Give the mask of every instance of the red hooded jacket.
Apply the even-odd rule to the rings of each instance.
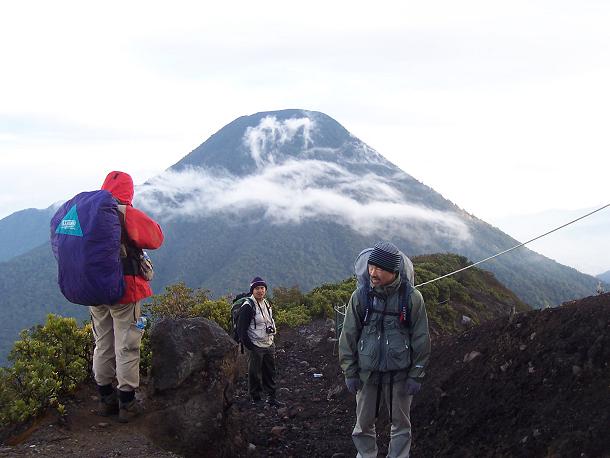
[[[103,190],[109,191],[120,203],[126,206],[125,217],[125,229],[129,238],[139,249],[157,249],[163,244],[164,235],[158,223],[141,211],[132,206],[134,192],[133,179],[125,172],[113,171],[108,174],[101,188]],[[152,291],[148,281],[137,275],[124,275],[125,293],[118,303],[122,304],[136,302],[152,295]]]

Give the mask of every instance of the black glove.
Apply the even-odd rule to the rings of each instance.
[[[345,378],[345,383],[349,392],[353,394],[356,394],[358,390],[362,389],[362,384],[360,379],[358,378]]]
[[[411,378],[407,378],[406,381],[406,393],[411,396],[415,395],[420,391],[421,387],[421,383],[418,382]]]

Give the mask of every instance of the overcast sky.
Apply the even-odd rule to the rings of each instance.
[[[497,226],[518,219],[527,239],[528,221],[520,215],[564,210],[568,220],[575,210],[595,208],[610,202],[608,179],[610,168],[610,3],[603,1],[451,1],[403,2],[313,1],[293,3],[283,1],[185,2],[38,2],[11,2],[0,7],[0,218],[25,207],[43,208],[83,190],[97,189],[108,170],[120,169],[131,173],[138,184],[168,168],[237,116],[294,107],[324,112],[398,166],[472,214]],[[610,269],[610,247],[592,266],[582,267],[577,260],[563,260],[553,250],[540,252],[592,274]]]

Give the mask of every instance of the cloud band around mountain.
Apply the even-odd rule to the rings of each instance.
[[[156,177],[137,190],[136,204],[161,220],[179,217],[199,218],[219,214],[238,215],[250,210],[262,211],[263,217],[275,224],[297,224],[310,219],[328,220],[351,228],[365,236],[378,233],[382,236],[406,235],[422,222],[429,231],[463,240],[469,239],[470,235],[467,227],[456,215],[411,204],[405,201],[403,195],[392,186],[392,182],[377,175],[357,176],[337,164],[316,160],[290,160],[280,164],[270,164],[245,177],[236,177],[227,172],[198,168],[189,168],[178,172],[169,170]]]

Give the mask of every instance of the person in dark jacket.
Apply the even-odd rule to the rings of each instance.
[[[241,308],[238,316],[237,331],[240,341],[248,350],[249,361],[248,368],[248,385],[251,401],[256,404],[262,400],[263,390],[267,396],[267,402],[272,406],[278,407],[285,404],[277,400],[276,393],[275,374],[276,370],[275,361],[275,350],[274,337],[276,333],[276,329],[271,306],[265,297],[267,290],[267,285],[261,277],[256,277],[251,281],[250,288],[251,295]]]
[[[140,301],[153,294],[148,281],[133,270],[134,260],[130,258],[131,248],[148,249],[155,249],[160,247],[163,241],[163,233],[158,223],[141,211],[132,206],[134,188],[131,176],[124,172],[114,171],[108,174],[101,189],[109,191],[118,202],[123,234],[121,252],[124,270],[125,293],[118,303],[89,307],[92,320],[95,348],[93,358],[93,372],[100,396],[100,414],[105,416],[118,413],[120,422],[126,422],[139,411],[135,398],[135,391],[139,385],[140,343],[144,330],[135,326],[141,315]],[[118,393],[112,386],[116,378]]]
[[[407,278],[401,278],[401,253],[395,245],[389,242],[378,242],[371,252],[367,262],[370,285],[363,285],[353,293],[348,304],[339,343],[339,357],[348,391],[356,395],[356,424],[352,433],[352,438],[358,452],[357,458],[376,458],[378,454],[375,423],[380,403],[385,403],[389,411],[391,426],[388,458],[407,458],[410,452],[411,442],[410,408],[413,397],[420,390],[430,353],[430,337],[424,300],[420,292],[413,288],[406,289]],[[364,286],[370,291],[366,295],[362,293]]]

